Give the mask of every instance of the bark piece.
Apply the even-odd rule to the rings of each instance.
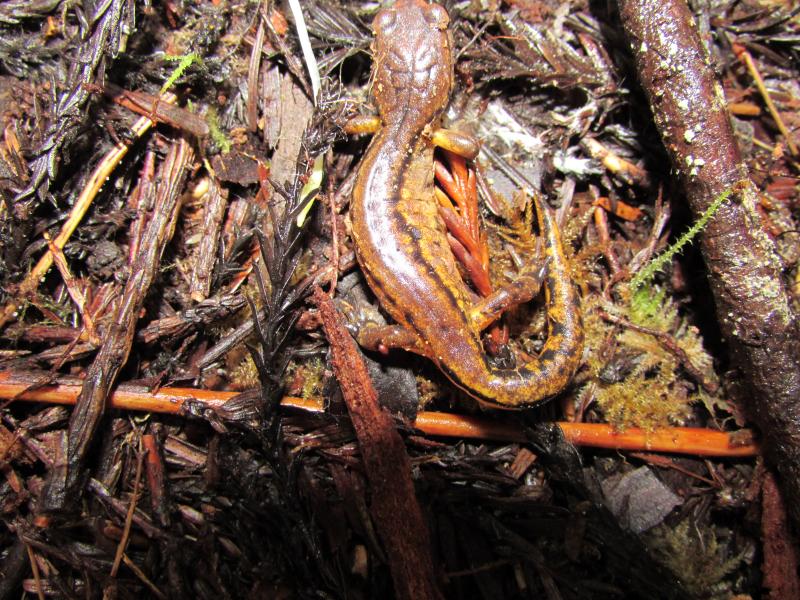
[[[772,600],[796,599],[800,597],[800,582],[797,575],[798,559],[797,548],[786,519],[786,505],[771,473],[766,472],[762,486],[762,526],[764,562],[762,567],[764,579],[763,586],[769,591],[768,598]]]
[[[317,286],[312,297],[320,310],[326,335],[331,345],[334,372],[339,383],[357,436],[364,466],[370,486],[371,498],[370,510],[387,554],[396,594],[399,599],[441,599],[434,575],[429,533],[414,491],[410,461],[403,442],[388,413],[380,407],[375,389],[371,383],[367,369],[352,338],[342,323],[330,298]]]
[[[218,244],[227,205],[227,190],[222,188],[215,176],[209,176],[209,188],[205,196],[204,211],[202,230],[203,234],[197,249],[195,267],[192,272],[190,286],[190,295],[193,300],[198,303],[207,299],[210,292],[214,265],[218,255]]]

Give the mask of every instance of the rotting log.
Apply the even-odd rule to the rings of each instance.
[[[700,248],[705,261],[721,332],[728,344],[732,364],[741,373],[747,412],[761,431],[766,458],[778,474],[785,498],[800,498],[800,335],[781,276],[781,267],[772,242],[763,229],[755,207],[757,192],[750,180],[735,139],[723,93],[685,0],[619,0],[620,16],[630,42],[641,84],[648,97],[656,124],[684,188],[689,205],[696,219],[705,212],[718,194],[738,184],[737,193],[725,203],[700,236]],[[795,526],[800,532],[800,502],[786,502]]]

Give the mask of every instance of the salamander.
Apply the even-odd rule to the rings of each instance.
[[[448,242],[434,193],[433,152],[438,145],[473,159],[480,147],[468,136],[440,128],[440,121],[454,84],[454,55],[447,11],[441,6],[420,0],[398,0],[391,8],[381,10],[373,21],[373,94],[378,112],[374,135],[360,164],[352,199],[350,217],[357,258],[367,282],[394,325],[364,327],[357,336],[362,346],[373,349],[401,348],[430,358],[451,382],[485,405],[509,408],[527,408],[558,394],[569,382],[580,364],[584,339],[578,291],[570,275],[557,224],[549,210],[537,196],[534,200],[540,234],[544,240],[545,267],[528,266],[514,282],[485,299],[479,299],[463,280]],[[517,355],[515,368],[498,368],[485,352],[480,333],[510,306],[532,298],[543,279],[547,316],[547,340],[538,356]]]

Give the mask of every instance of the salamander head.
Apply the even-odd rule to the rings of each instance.
[[[453,82],[453,64],[451,36],[448,31],[449,17],[445,9],[437,4],[430,4],[423,0],[398,0],[392,7],[381,10],[372,22],[375,39],[372,47],[374,54],[374,82],[373,91],[379,111],[385,121],[391,113],[403,113],[407,107],[417,111],[425,118],[433,119],[446,107]]]

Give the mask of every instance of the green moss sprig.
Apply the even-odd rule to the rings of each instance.
[[[191,53],[179,56],[167,55],[163,57],[167,61],[178,62],[178,64],[161,88],[161,94],[162,94],[171,88],[175,83],[185,72],[190,66],[196,63],[202,65],[203,63],[202,58],[196,53]]]
[[[662,270],[686,245],[690,243],[697,234],[701,232],[732,193],[739,188],[737,184],[725,190],[717,196],[709,207],[691,227],[672,245],[642,268],[631,280],[630,285],[631,290],[635,293],[652,279],[658,271]]]

